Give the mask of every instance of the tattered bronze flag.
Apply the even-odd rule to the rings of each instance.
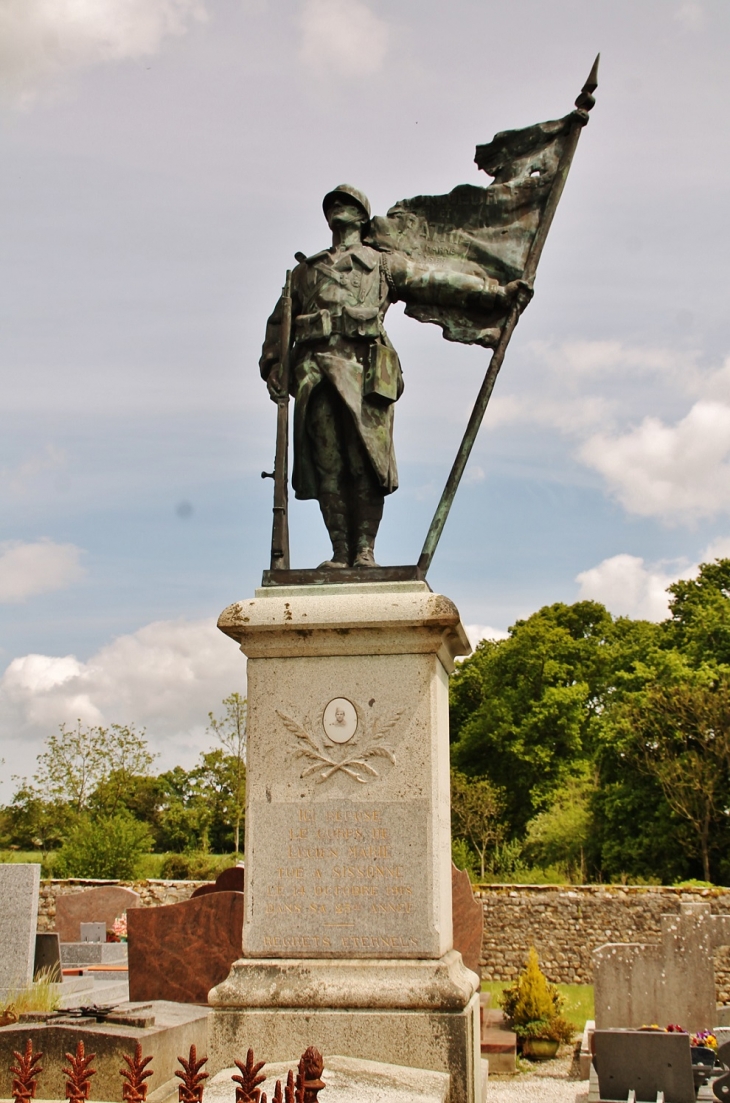
[[[477,147],[475,163],[495,180],[488,186],[459,185],[446,195],[417,197],[401,201],[390,209],[386,217],[373,218],[370,239],[373,245],[384,252],[402,252],[416,261],[464,274],[495,279],[503,285],[518,279],[532,280],[534,273],[525,269],[555,186],[561,191],[564,177],[560,170],[581,126],[587,121],[596,79],[594,70],[573,112],[558,120],[541,123],[522,129],[498,133],[491,142]],[[455,305],[410,303],[404,308],[407,316],[439,325],[446,340],[494,348],[498,342],[508,313],[480,314]]]

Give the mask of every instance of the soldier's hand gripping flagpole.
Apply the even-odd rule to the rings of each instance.
[[[288,511],[288,455],[289,433],[289,369],[292,321],[291,273],[288,269],[282,295],[282,310],[280,334],[280,393],[277,399],[277,428],[274,473],[274,494],[270,569],[290,569]]]
[[[432,521],[417,566],[424,577],[428,571],[487,407],[510,340],[522,310],[529,300],[526,294],[519,293],[506,319],[479,392],[460,446]],[[540,257],[558,204],[561,197],[582,128],[588,120],[588,113],[595,104],[594,94],[596,87],[600,53],[596,58],[588,78],[575,102],[576,110],[544,209],[522,273],[522,280],[531,291]]]

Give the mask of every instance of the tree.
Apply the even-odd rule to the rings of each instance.
[[[238,761],[217,748],[201,754],[199,763],[188,772],[178,766],[157,778],[164,793],[159,822],[159,844],[161,848],[178,852],[207,851],[212,848],[216,852],[230,852],[234,842],[233,827],[240,805],[236,798]]]
[[[469,778],[457,771],[451,771],[451,803],[452,827],[454,834],[467,840],[479,858],[481,871],[481,881],[485,878],[487,849],[499,843],[503,829],[498,819],[503,808],[503,796],[487,778]]]
[[[24,850],[40,849],[44,852],[59,847],[75,815],[64,802],[44,800],[39,792],[26,782],[16,778],[20,783],[10,804],[4,807],[0,813],[0,821],[4,844],[19,847]]]
[[[595,781],[589,768],[585,768],[579,774],[569,777],[554,794],[549,807],[531,820],[527,825],[525,849],[529,858],[542,866],[561,866],[571,874],[578,872],[582,883],[586,878],[586,849],[590,841],[593,825],[591,799],[595,791]]]
[[[215,852],[230,852],[232,843],[237,854],[236,844],[243,814],[243,802],[245,798],[245,771],[241,780],[240,759],[224,753],[221,748],[200,754],[200,764],[191,771],[191,777],[195,799],[199,805],[206,807],[209,811],[208,834],[209,844]]]
[[[224,716],[218,720],[210,711],[208,729],[218,740],[234,761],[232,793],[233,800],[232,817],[234,832],[234,848],[237,855],[240,851],[240,828],[245,812],[246,753],[247,737],[247,700],[238,693],[234,692],[222,701],[225,711]]]
[[[730,678],[717,676],[709,682],[707,671],[696,676],[688,676],[677,685],[650,684],[642,699],[629,704],[622,719],[633,731],[635,743],[634,759],[641,768],[657,780],[669,806],[676,816],[689,826],[694,850],[701,859],[704,880],[711,881],[711,852],[713,835],[730,813],[728,805],[728,785],[730,778]]]
[[[128,779],[131,775],[147,773],[155,757],[149,751],[144,732],[138,733],[133,726],[112,725],[107,728],[99,726],[85,727],[79,719],[75,730],[70,730],[62,723],[59,734],[50,735],[46,742],[46,751],[38,756],[38,770],[34,778],[37,788],[47,800],[49,795],[60,801],[67,802],[79,814],[88,808],[92,794],[102,782],[107,782],[107,811],[113,815],[120,801]]]
[[[667,587],[670,594],[670,618],[666,625],[668,642],[680,648],[695,666],[707,661],[717,664],[730,665],[730,557],[701,564],[696,577],[688,580],[680,580]]]
[[[512,626],[508,640],[480,643],[474,655],[460,665],[451,680],[451,714],[455,743],[452,754],[455,767],[469,775],[485,776],[504,793],[506,827],[511,837],[521,837],[529,820],[550,802],[551,795],[580,762],[589,758],[595,739],[595,729],[610,678],[614,646],[615,625],[609,613],[597,602],[579,602],[571,606],[557,603]]]
[[[53,865],[56,876],[132,880],[137,876],[141,857],[151,849],[152,837],[146,825],[139,823],[127,812],[121,812],[114,815],[95,818],[83,815],[71,829],[63,846],[56,854]]]

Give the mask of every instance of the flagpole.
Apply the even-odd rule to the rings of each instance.
[[[418,568],[424,578],[429,568],[449,514],[457,490],[480,427],[508,346],[524,305],[519,297],[511,308],[492,356],[454,462],[435,512],[418,561]],[[596,58],[588,78],[575,102],[576,113],[558,165],[545,208],[527,257],[522,278],[531,288],[548,233],[568,175],[581,131],[595,102],[593,94],[597,87],[599,54]]]

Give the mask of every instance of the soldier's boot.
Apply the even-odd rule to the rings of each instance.
[[[321,493],[319,501],[321,512],[332,543],[333,551],[332,558],[324,561],[318,566],[321,568],[346,568],[350,566],[348,536],[348,521],[343,502],[340,496],[334,493]]]
[[[361,499],[357,504],[355,518],[354,547],[354,554],[353,566],[371,568],[379,566],[374,557],[374,544],[383,512],[383,499],[382,494],[365,500]]]

